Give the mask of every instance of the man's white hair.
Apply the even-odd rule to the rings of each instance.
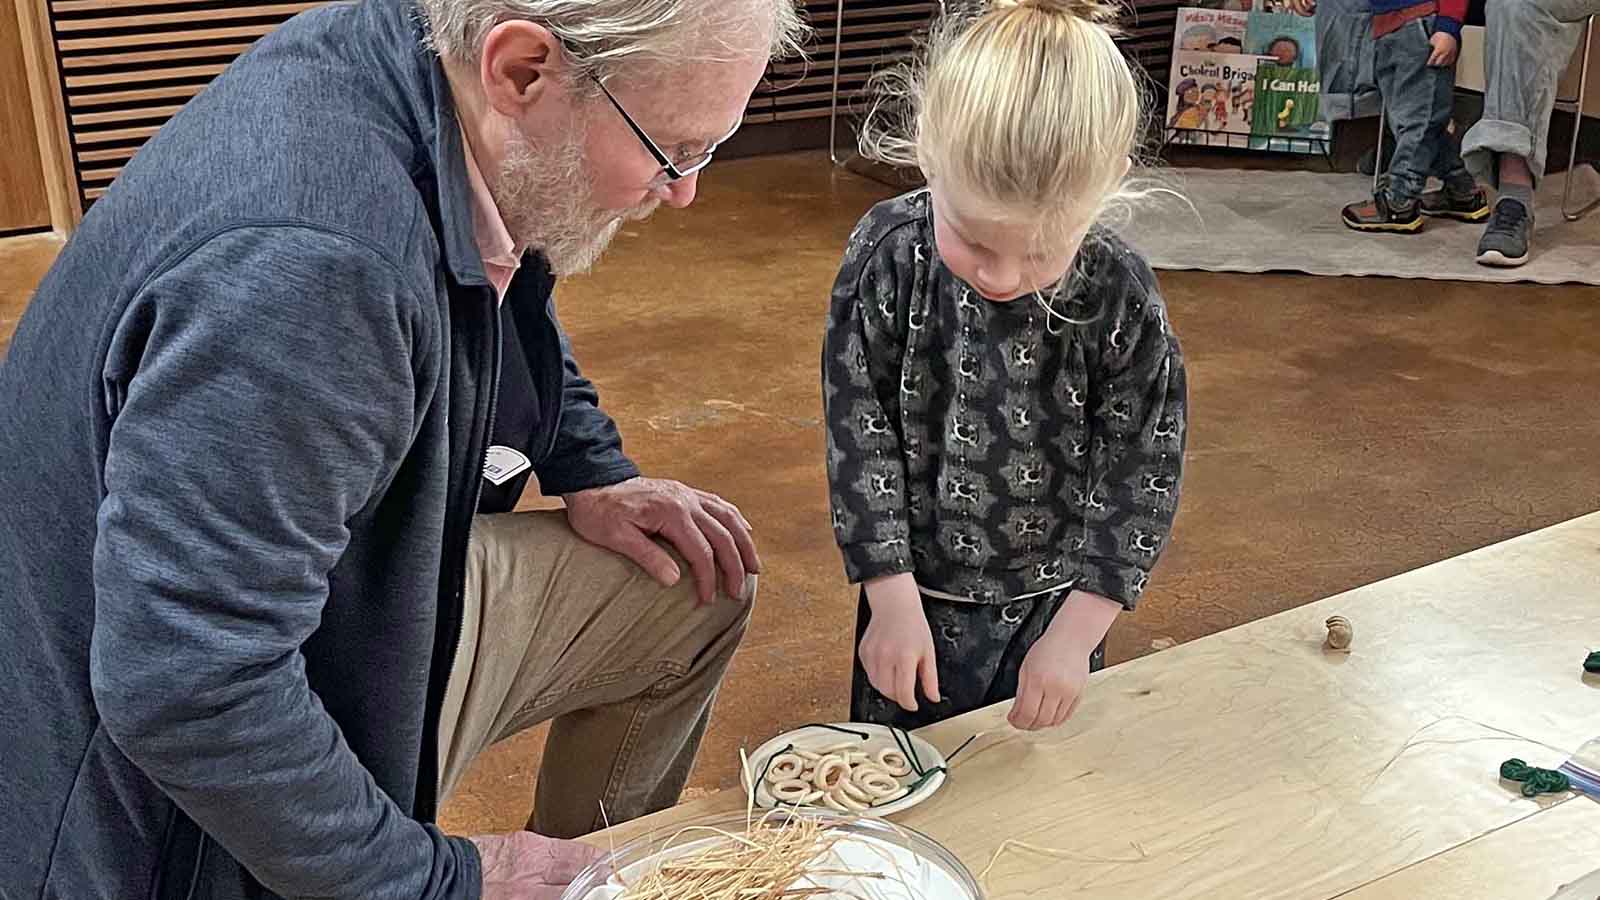
[[[487,32],[504,21],[525,20],[543,25],[563,44],[585,73],[603,77],[623,62],[675,63],[719,60],[765,50],[775,58],[797,53],[808,32],[793,0],[420,0],[433,48],[448,60],[477,63]],[[728,42],[752,40],[767,40],[767,46],[734,46]],[[769,31],[765,36],[751,27],[753,23]]]

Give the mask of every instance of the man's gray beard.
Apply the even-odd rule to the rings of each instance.
[[[642,206],[620,212],[595,208],[593,186],[584,162],[582,128],[574,127],[557,143],[537,145],[518,132],[507,143],[494,191],[495,200],[515,241],[543,254],[557,277],[586,273],[604,252],[626,220],[647,218],[659,204],[654,198]]]

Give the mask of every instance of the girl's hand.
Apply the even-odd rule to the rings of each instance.
[[[859,647],[860,657],[870,683],[878,691],[908,711],[917,712],[916,689],[919,681],[924,695],[932,702],[940,702],[934,648],[930,627],[922,607],[920,593],[911,574],[902,574],[871,581],[865,586],[872,615]]]
[[[1031,731],[1055,728],[1069,718],[1076,709],[1089,673],[1088,655],[1042,637],[1029,650],[1020,669],[1018,695],[1008,716],[1011,725],[1020,730]]]
[[[1105,636],[1122,607],[1106,597],[1075,589],[1044,633],[1028,651],[1019,672],[1018,695],[1008,716],[1011,725],[1020,730],[1031,731],[1057,727],[1075,712],[1088,676],[1089,658]]]

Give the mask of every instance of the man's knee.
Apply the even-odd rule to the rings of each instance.
[[[748,629],[753,614],[757,590],[757,575],[746,575],[741,595],[737,597],[731,597],[719,588],[709,605],[703,608],[708,618],[707,629],[718,635],[727,635],[733,644],[740,642]],[[698,593],[686,600],[690,603],[698,602]],[[691,592],[698,591],[691,587]]]
[[[686,560],[672,547],[663,545],[679,569],[680,575],[676,583],[662,590],[662,609],[693,610],[701,618],[702,626],[699,630],[708,643],[715,643],[725,635],[736,646],[748,627],[757,595],[758,577],[753,574],[746,574],[739,597],[730,596],[725,589],[720,570],[716,572],[717,586],[710,603],[702,604],[700,600],[700,584]]]

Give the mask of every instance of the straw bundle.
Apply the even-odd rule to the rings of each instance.
[[[858,880],[881,879],[881,874],[854,871],[839,867],[833,849],[841,836],[823,821],[774,810],[739,833],[704,827],[685,829],[678,837],[697,832],[725,838],[710,848],[667,857],[624,890],[619,900],[772,900],[849,895],[818,883],[819,878],[842,877]]]

